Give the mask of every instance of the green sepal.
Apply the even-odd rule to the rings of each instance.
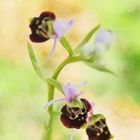
[[[70,56],[74,55],[73,54],[73,51],[70,44],[69,43],[65,37],[63,36],[60,40],[60,42],[65,49],[66,49]]]
[[[100,25],[95,26],[92,30],[90,30],[86,36],[84,38],[80,44],[75,48],[74,53],[75,54],[79,53],[82,47],[87,43],[88,43],[88,42],[95,32],[99,29]]]
[[[112,74],[116,76],[116,75],[113,71],[106,67],[106,66],[93,63],[85,62],[89,67],[90,65],[90,67],[102,72],[106,72]]]
[[[55,87],[64,95],[65,95],[63,90],[63,86],[62,83],[61,83],[58,81],[54,79],[50,78],[49,79],[48,77],[47,82]]]
[[[32,46],[28,41],[27,47],[28,45],[28,51],[30,58],[31,61],[34,69],[38,76],[44,81],[45,81],[45,80],[42,73],[37,61],[37,60],[34,53],[33,48],[32,50]]]
[[[73,99],[75,100],[71,100],[73,101],[69,103],[68,106],[71,107],[77,107],[82,109],[84,105],[81,101],[80,99]]]

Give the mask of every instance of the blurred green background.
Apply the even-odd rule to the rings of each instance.
[[[47,87],[39,78],[36,74],[33,69],[28,55],[26,46],[30,32],[29,25],[29,19],[40,14],[42,11],[49,10],[56,13],[57,17],[74,18],[75,24],[71,32],[66,35],[74,48],[92,27],[99,23],[105,28],[110,28],[115,32],[116,36],[115,46],[105,54],[105,60],[107,64],[117,75],[116,77],[110,74],[99,72],[88,67],[81,63],[69,65],[63,70],[58,79],[64,83],[70,82],[77,84],[86,81],[90,84],[84,88],[85,92],[82,96],[90,99],[96,104],[94,111],[96,113],[102,113],[106,116],[109,127],[114,136],[114,140],[139,140],[140,136],[139,132],[140,128],[140,38],[140,0],[89,0],[85,1],[81,0],[35,0],[0,0],[0,37],[1,41],[0,48],[0,140],[42,140],[45,131],[44,129],[44,125],[47,120],[47,114],[43,107],[46,103],[47,99]],[[52,57],[48,63],[46,59],[52,44],[51,40],[42,44],[33,44],[34,49],[44,71],[45,71],[48,76],[64,58],[67,54],[60,44],[58,44],[54,57]],[[59,116],[56,116],[53,133],[53,140],[68,140],[71,130],[66,129],[59,120]],[[87,138],[84,130],[78,130],[76,134],[75,140],[86,140]],[[61,95],[56,89],[56,97],[61,96]],[[60,110],[62,105],[57,104],[56,108]]]

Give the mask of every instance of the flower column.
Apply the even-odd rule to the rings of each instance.
[[[31,45],[32,44],[28,43],[28,50],[31,61],[35,71],[38,75],[44,82],[48,84],[48,102],[45,107],[47,108],[50,116],[49,122],[47,126],[47,132],[43,140],[52,140],[52,133],[53,111],[53,103],[60,101],[65,101],[66,103],[62,108],[60,118],[62,123],[65,127],[75,129],[79,129],[85,125],[86,130],[89,140],[110,140],[111,136],[110,132],[106,124],[105,117],[99,114],[93,114],[93,109],[92,105],[88,100],[83,98],[78,98],[83,92],[79,91],[81,86],[76,86],[69,83],[67,84],[63,84],[57,80],[57,78],[62,69],[68,64],[76,62],[81,61],[90,66],[101,71],[113,73],[104,65],[100,65],[98,62],[100,54],[100,50],[105,50],[106,45],[111,46],[113,42],[113,36],[112,32],[105,30],[100,30],[95,38],[95,42],[93,46],[87,44],[89,40],[99,27],[99,25],[95,27],[89,32],[78,46],[73,51],[69,43],[64,36],[70,30],[73,25],[73,20],[68,21],[68,22],[64,19],[56,19],[55,14],[48,11],[46,11],[41,13],[39,17],[34,17],[31,22],[29,26],[31,30],[30,39],[33,42],[39,43],[47,41],[49,39],[53,39],[54,43],[51,51],[48,57],[48,59],[53,55],[56,45],[56,43],[58,40],[67,51],[69,55],[68,57],[64,59],[62,63],[57,67],[53,74],[52,78],[45,77],[40,68]],[[64,96],[64,98],[54,99],[54,89],[56,88],[62,92]],[[72,140],[72,136],[71,139]]]

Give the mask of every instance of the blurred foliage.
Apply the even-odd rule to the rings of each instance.
[[[140,26],[140,3],[138,0],[130,1],[132,0],[126,1],[128,0],[118,1],[105,1],[103,0],[102,2],[95,0],[96,1],[91,1],[91,3],[88,2],[84,2],[91,7],[90,10],[94,10],[98,15],[101,22],[105,27],[110,28],[110,27],[115,31],[116,35],[116,46],[115,51],[121,60],[120,62],[119,58],[116,63],[114,65],[117,63],[121,63],[121,67],[118,68],[114,66],[116,71],[118,72],[119,70],[119,76],[120,80],[119,84],[120,88],[123,82],[124,87],[121,87],[127,92],[126,96],[128,94],[132,96],[139,105],[140,101],[140,93],[139,95],[140,87],[140,78],[139,74],[140,68],[140,56],[139,58],[140,52],[140,42],[139,38]]]

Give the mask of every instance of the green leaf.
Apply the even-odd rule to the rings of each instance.
[[[107,72],[112,74],[116,76],[116,74],[111,70],[105,66],[103,65],[98,65],[100,64],[86,62],[86,64],[92,68],[93,68],[102,72]]]
[[[88,33],[84,38],[80,44],[75,48],[74,52],[75,54],[80,52],[81,48],[87,43],[88,43],[88,42],[94,33],[99,29],[100,25],[97,25],[97,26],[93,28],[93,29],[88,32]]]
[[[40,78],[44,81],[45,81],[45,78],[44,80],[43,75],[39,66],[37,62],[37,60],[35,56],[34,52],[32,48],[32,46],[28,41],[27,47],[28,45],[28,51],[32,64],[34,69]]]
[[[60,42],[67,51],[71,57],[73,55],[73,51],[69,43],[66,39],[67,38],[63,37],[60,39]]]
[[[60,92],[64,94],[63,88],[61,87],[63,87],[62,83],[61,83],[58,81],[54,79],[50,78],[49,79],[48,77],[47,82],[57,88]]]

